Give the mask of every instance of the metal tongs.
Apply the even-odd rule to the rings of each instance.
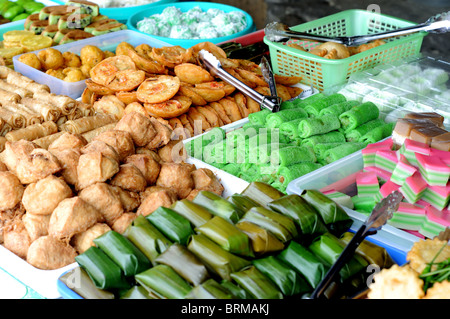
[[[239,90],[244,94],[259,103],[263,107],[268,109],[273,112],[278,112],[280,108],[280,100],[275,96],[265,96],[254,90],[245,84],[241,81],[230,74],[223,69],[220,62],[214,55],[204,49],[199,52],[199,60],[208,71],[215,76],[232,85]]]
[[[445,33],[450,31],[450,11],[438,14],[430,18],[425,22],[420,24],[385,32],[368,35],[362,35],[346,37],[329,37],[320,35],[316,35],[303,32],[292,31],[287,25],[279,22],[273,22],[268,24],[265,29],[265,34],[268,40],[275,42],[285,42],[292,38],[308,39],[326,42],[334,42],[343,44],[347,46],[357,46],[374,40],[405,35],[417,32],[423,31],[431,33]]]
[[[313,292],[309,298],[312,299],[318,299],[325,296],[324,294],[331,283],[342,268],[354,254],[356,250],[361,243],[367,236],[375,234],[380,230],[393,215],[394,212],[397,211],[399,205],[403,198],[403,194],[398,191],[394,191],[375,206],[371,214],[358,230],[339,257]]]

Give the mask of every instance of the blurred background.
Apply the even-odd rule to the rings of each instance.
[[[267,23],[274,21],[281,21],[289,26],[293,26],[345,10],[352,9],[362,9],[364,10],[376,7],[380,9],[380,13],[400,18],[416,23],[421,23],[426,21],[430,17],[436,14],[450,10],[450,0],[367,0],[358,1],[350,0],[215,0],[212,2],[228,4],[242,9],[249,13],[254,19],[257,29],[263,29]],[[422,53],[429,56],[446,58],[450,51],[450,33],[436,35],[430,34],[425,37],[422,47]]]

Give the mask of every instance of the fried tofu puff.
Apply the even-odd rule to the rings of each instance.
[[[153,186],[146,189],[141,196],[142,200],[140,205],[136,213],[138,215],[147,216],[154,212],[157,208],[162,207],[166,207],[168,208],[178,200],[177,195],[172,189],[164,187]]]
[[[187,197],[194,187],[194,181],[192,177],[192,172],[196,169],[195,165],[183,163],[162,163],[160,173],[156,185],[160,186],[174,189],[180,199]]]
[[[80,150],[82,154],[86,154],[92,152],[99,152],[103,154],[103,155],[111,158],[117,161],[119,163],[120,159],[119,155],[115,149],[115,148],[103,141],[97,140],[93,140]]]
[[[26,258],[27,262],[38,269],[47,270],[53,270],[61,268],[75,262],[75,258],[77,255],[76,251],[73,247],[62,241],[52,236],[43,236],[37,239],[30,245]]]
[[[192,172],[192,176],[194,183],[194,188],[198,190],[202,190],[209,191],[213,192],[221,196],[223,194],[224,188],[214,173],[209,169],[205,168],[201,168]]]
[[[149,144],[148,143],[145,147],[151,150],[155,150],[160,148],[161,147],[166,145],[170,142],[172,134],[172,129],[167,125],[165,125],[153,117],[150,117],[150,121],[151,121],[156,131],[156,134]]]
[[[95,183],[79,192],[78,196],[98,210],[102,215],[107,225],[112,226],[115,220],[121,216],[124,212],[124,210],[120,196],[115,190],[112,186],[106,183]]]
[[[124,115],[120,121],[116,125],[115,130],[124,131],[129,132],[136,146],[141,147],[146,145],[151,142],[157,133],[150,119],[147,117],[137,112],[133,112]]]
[[[148,185],[154,185],[156,182],[160,172],[161,166],[159,162],[155,160],[154,156],[146,154],[135,154],[130,156],[125,159],[125,163],[129,164],[133,164],[134,166],[138,168],[144,177]]]
[[[107,232],[111,230],[111,229],[107,224],[103,223],[97,223],[85,231],[81,233],[74,235],[71,241],[72,246],[74,247],[78,254],[83,254],[86,250],[95,245],[93,240]]]
[[[12,223],[8,225],[7,229],[4,229],[3,236],[4,243],[3,244],[5,248],[6,248],[21,258],[26,258],[28,250],[31,244],[31,239],[26,229],[22,220],[20,219],[14,219]]]
[[[137,216],[137,213],[128,212],[123,214],[116,220],[112,226],[112,229],[117,232],[121,234],[123,234],[125,231],[127,229]]]
[[[78,183],[77,188],[80,190],[94,184],[98,182],[104,182],[108,180],[114,176],[119,170],[119,163],[114,159],[110,157],[106,156],[99,152],[90,152],[80,156],[77,167],[77,171]]]
[[[135,146],[131,135],[129,132],[117,130],[110,130],[105,132],[104,132],[94,138],[94,140],[101,141],[105,142],[111,146],[115,149],[119,156],[120,162],[121,162],[127,157],[135,153]]]
[[[21,200],[24,192],[24,188],[22,184],[18,178],[11,172],[7,171],[0,171],[0,210],[6,210],[14,208]]]
[[[25,227],[30,238],[31,242],[35,241],[37,238],[48,235],[48,228],[51,216],[52,215],[36,215],[28,212],[22,216],[22,221]]]
[[[66,239],[70,240],[74,235],[83,232],[99,222],[104,220],[101,214],[94,207],[83,200],[78,195],[61,201],[52,213],[48,231],[50,235],[58,239]]]
[[[121,188],[129,191],[138,192],[144,191],[147,185],[146,179],[138,168],[132,163],[126,164],[121,164],[119,171],[112,179],[110,183],[112,185],[121,187]]]
[[[80,156],[81,156],[81,151],[76,148],[74,149],[64,149],[51,152],[58,160],[62,168],[60,174],[66,182],[67,184],[75,186],[78,184],[78,175],[77,168]]]
[[[22,202],[28,214],[29,213],[37,215],[47,215],[51,214],[61,201],[72,196],[72,190],[66,182],[63,179],[50,174],[49,176],[34,183],[29,184],[24,190]]]
[[[67,149],[80,149],[89,143],[87,141],[82,135],[70,133],[69,132],[65,132],[48,146],[48,151],[52,152],[53,151]]]

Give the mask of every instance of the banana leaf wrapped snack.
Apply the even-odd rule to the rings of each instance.
[[[251,182],[241,194],[249,197],[253,199],[257,203],[261,206],[265,207],[270,202],[276,199],[283,197],[285,194],[276,189],[268,184],[261,182]]]
[[[193,253],[189,251],[186,247],[181,245],[177,243],[175,243],[156,258],[156,263],[160,264],[164,264],[171,267],[173,269],[184,279],[192,285],[197,286],[207,280],[210,276],[206,268]]]
[[[236,226],[249,237],[251,242],[253,251],[255,255],[260,256],[269,253],[280,251],[285,247],[283,242],[276,237],[268,230],[253,223],[246,221],[241,221],[236,224]]]
[[[197,195],[193,200],[193,203],[200,205],[204,207],[210,211],[213,215],[220,216],[225,219],[234,223],[236,223],[242,216],[244,213],[233,204],[220,196],[214,193],[207,191],[200,191]]]
[[[215,216],[207,222],[201,226],[196,228],[196,232],[202,234],[212,240],[222,248],[231,253],[248,257],[254,257],[254,254],[252,250],[250,241],[248,236],[233,224],[219,216]]]
[[[151,214],[146,217],[148,221],[152,224],[171,241],[179,243],[185,245],[190,237],[193,233],[193,230],[189,221],[185,218],[172,209],[161,206]]]
[[[222,285],[215,280],[211,278],[203,283],[193,288],[186,297],[186,299],[236,299],[236,297],[227,289]]]
[[[172,242],[168,239],[142,215],[137,217],[129,227],[125,230],[124,235],[126,237],[139,249],[143,252],[146,257],[150,260],[153,265],[155,265],[157,257],[172,245]]]
[[[306,237],[313,238],[319,235],[326,233],[328,230],[315,209],[306,202],[301,196],[294,194],[290,195],[287,195],[279,199],[273,201],[268,204],[268,207],[273,210],[289,217],[293,219],[297,226],[300,237]]]
[[[179,275],[169,266],[162,264],[153,267],[135,276],[136,281],[151,293],[154,293],[162,299],[184,299],[187,294],[192,290],[192,286]]]
[[[191,236],[190,241],[187,248],[198,257],[205,265],[209,271],[223,279],[230,280],[230,274],[239,270],[251,264],[250,261],[235,255],[225,250],[204,235],[199,234]]]
[[[82,267],[78,267],[69,271],[60,277],[60,280],[68,287],[69,287],[80,296],[85,299],[114,299],[114,294],[109,291],[98,288],[91,279],[86,271]]]
[[[239,208],[241,211],[246,212],[251,208],[261,206],[248,196],[236,193],[228,197],[227,200],[229,201]]]
[[[277,255],[277,258],[284,262],[294,269],[303,276],[311,287],[314,288],[317,286],[324,277],[329,268],[325,262],[315,255],[309,250],[298,243],[294,241],[290,241],[289,246]]]
[[[339,236],[350,228],[353,222],[353,221],[348,215],[342,207],[322,193],[316,190],[307,190],[300,196],[313,207],[314,207],[332,234]]]
[[[254,266],[251,266],[231,274],[231,278],[240,286],[246,290],[250,297],[250,299],[283,299],[283,295],[275,284],[260,271]]]
[[[259,259],[254,260],[253,263],[255,267],[277,285],[281,292],[286,296],[291,296],[308,292],[311,290],[309,284],[302,278],[300,274],[283,262],[274,256],[267,256],[267,257]]]
[[[135,285],[120,295],[120,299],[133,299],[131,300],[138,299],[155,299],[152,294],[147,291],[143,286],[139,285]]]
[[[175,211],[180,215],[189,220],[194,227],[198,227],[202,225],[212,218],[213,216],[208,209],[191,201],[186,199],[182,199],[174,203],[171,208]]]

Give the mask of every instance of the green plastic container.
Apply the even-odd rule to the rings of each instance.
[[[265,36],[264,41],[269,47],[273,69],[276,74],[292,76],[301,76],[303,83],[312,85],[320,91],[327,89],[336,85],[345,83],[349,79],[350,75],[380,64],[388,63],[408,57],[419,55],[425,32],[422,32],[386,40],[386,44],[368,50],[343,59],[333,60],[324,58],[313,54],[289,47],[285,44],[295,43],[308,50],[317,46],[321,43],[304,39],[303,40],[293,39],[286,43],[280,43],[269,41]],[[381,14],[363,10],[347,10],[332,15],[292,27],[291,30],[332,37],[337,36],[352,36],[378,33],[415,25],[415,23]]]

